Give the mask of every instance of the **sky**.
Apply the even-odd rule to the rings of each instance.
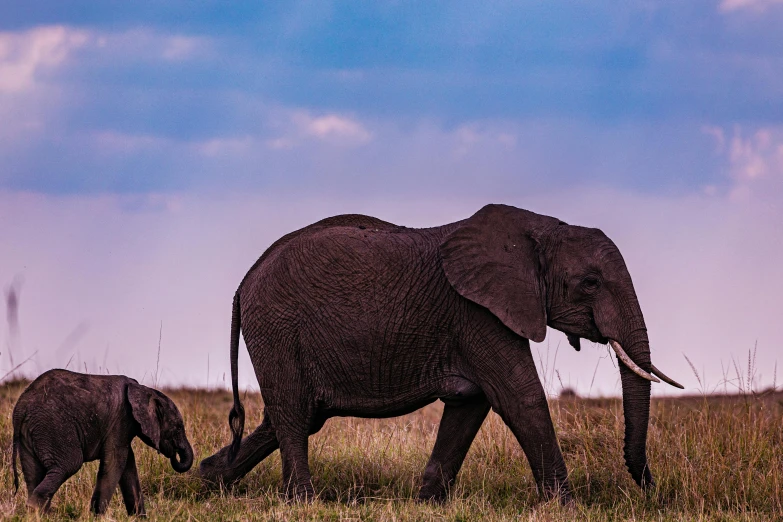
[[[253,2],[43,0],[0,3],[0,288],[18,295],[18,312],[0,315],[0,377],[24,361],[17,371],[31,376],[53,367],[127,374],[149,384],[222,387],[230,382],[228,353],[231,299],[239,282],[258,256],[279,236],[330,215],[359,212],[411,227],[434,226],[466,218],[487,203],[506,203],[581,225],[599,227],[617,243],[629,266],[648,326],[654,363],[693,393],[747,388],[762,389],[777,383],[783,333],[783,36],[783,0],[427,2]],[[549,393],[566,386],[593,396],[619,394],[619,373],[605,346],[588,343],[576,354],[560,333],[549,329],[546,341],[532,346]],[[241,350],[240,383],[257,388],[246,352]],[[675,392],[654,384],[655,395]]]

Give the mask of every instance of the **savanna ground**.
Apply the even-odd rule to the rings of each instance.
[[[191,472],[178,476],[165,459],[136,439],[134,443],[149,519],[158,520],[564,520],[783,520],[783,394],[773,393],[652,400],[648,455],[658,488],[644,495],[630,478],[622,459],[623,416],[620,399],[560,399],[549,402],[577,502],[572,507],[539,499],[528,465],[517,442],[496,414],[490,413],[469,453],[449,502],[442,505],[419,504],[413,500],[434,440],[441,409],[439,402],[407,416],[387,420],[333,419],[310,442],[310,463],[319,500],[311,504],[286,504],[279,495],[281,476],[279,452],[273,453],[232,490],[204,492],[196,472],[200,460],[229,442],[227,415],[232,401],[226,391],[166,390],[182,411],[197,460]],[[26,492],[22,478],[18,494],[14,495],[10,465],[12,432],[11,411],[26,383],[17,381],[0,385],[0,445],[3,463],[0,469],[0,520],[34,520],[39,517],[25,508]],[[89,518],[88,507],[98,463],[87,464],[55,494],[50,520]],[[244,398],[249,431],[260,422],[263,406],[259,395],[247,393]],[[115,495],[105,520],[127,519],[119,491]]]

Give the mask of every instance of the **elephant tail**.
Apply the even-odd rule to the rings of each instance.
[[[228,463],[233,462],[239,450],[244,429],[245,417],[245,413],[239,396],[238,383],[238,357],[239,339],[241,328],[239,290],[236,291],[233,302],[230,347],[230,358],[233,396],[234,402],[232,409],[229,415],[229,423],[232,435],[232,440],[228,455]]]
[[[19,441],[19,436],[14,429],[12,448],[12,464],[13,474],[14,494],[16,494],[18,490],[19,484],[17,468],[16,461],[17,461],[17,457]]]

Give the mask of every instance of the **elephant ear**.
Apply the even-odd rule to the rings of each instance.
[[[488,309],[510,329],[521,336],[537,342],[543,341],[546,333],[546,317],[545,298],[537,246],[539,237],[559,224],[559,220],[506,205],[487,205],[462,223],[444,239],[440,246],[443,268],[450,283],[456,291],[464,297]]]
[[[134,383],[130,383],[127,388],[127,394],[134,419],[139,423],[143,434],[152,444],[155,449],[159,449],[160,437],[160,423],[158,417],[158,400],[156,394],[148,387]]]

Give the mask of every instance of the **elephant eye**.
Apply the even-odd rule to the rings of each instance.
[[[600,279],[594,276],[586,276],[582,281],[582,287],[587,291],[591,292],[596,290],[600,287],[601,283]]]

